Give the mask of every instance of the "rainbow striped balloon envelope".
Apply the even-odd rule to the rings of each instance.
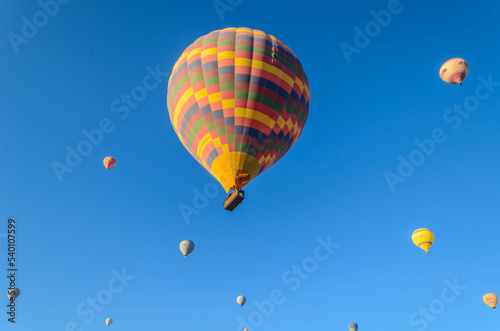
[[[270,167],[286,154],[300,136],[307,120],[310,101],[308,80],[300,62],[290,48],[273,36],[262,31],[245,28],[229,28],[215,31],[199,38],[186,49],[174,65],[168,84],[167,104],[172,125],[182,143],[195,159],[219,181],[227,192],[231,189],[242,187]]]

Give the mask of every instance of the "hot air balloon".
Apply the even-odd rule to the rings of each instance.
[[[244,331],[248,331],[248,328],[245,328]]]
[[[466,77],[468,73],[468,66],[467,62],[463,59],[459,58],[454,58],[447,61],[441,66],[440,71],[440,76],[443,81],[450,84],[458,84],[462,85],[462,82]]]
[[[310,98],[308,80],[300,62],[290,48],[273,36],[262,31],[245,28],[227,28],[214,31],[195,40],[182,54],[175,64],[168,82],[167,104],[172,126],[183,145],[200,164],[221,183],[226,192],[232,192],[225,201],[225,209],[232,210],[244,199],[242,188],[282,158],[300,137],[308,117]]]
[[[498,303],[498,298],[495,294],[491,293],[490,293],[483,295],[483,301],[494,310],[496,310],[496,307]]]
[[[246,300],[245,296],[244,296],[241,295],[237,297],[237,302],[240,306],[241,307],[245,304]]]
[[[424,228],[420,228],[420,229],[415,230],[412,235],[412,239],[413,243],[428,253],[431,246],[434,240],[434,236],[432,232],[428,229]]]
[[[107,326],[111,325],[113,322],[114,321],[110,318],[107,318],[106,321],[105,320]]]
[[[108,170],[116,165],[116,160],[112,157],[107,156],[103,161],[104,167],[105,165],[106,170]]]
[[[348,324],[349,331],[357,331],[358,329],[358,325],[354,322],[352,322]]]
[[[10,301],[14,301],[20,294],[20,289],[16,288],[9,288],[7,293]]]
[[[183,240],[180,244],[180,249],[185,258],[193,251],[195,246],[194,244],[195,243],[190,240]]]

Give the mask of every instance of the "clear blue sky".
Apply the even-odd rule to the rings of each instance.
[[[387,25],[371,33],[370,43],[346,60],[339,44],[355,45],[356,26],[363,30],[374,19],[370,12],[389,8],[391,1],[235,1],[219,0],[231,8],[219,15],[212,1],[125,1],[89,2],[73,0],[49,8],[53,17],[43,16],[37,0],[19,0],[0,3],[0,71],[0,235],[6,235],[8,217],[17,219],[17,286],[23,291],[16,302],[16,325],[7,322],[7,295],[3,294],[0,325],[3,330],[103,330],[106,317],[114,318],[113,330],[240,330],[238,319],[250,323],[249,330],[347,330],[347,323],[357,321],[360,330],[463,330],[499,328],[500,312],[486,307],[481,298],[487,292],[500,293],[497,247],[500,207],[500,153],[500,84],[489,83],[489,91],[478,77],[500,83],[499,1],[440,0],[436,2],[402,0]],[[233,213],[224,210],[222,189],[186,221],[178,207],[183,204],[193,206],[194,190],[213,189],[213,179],[184,149],[170,124],[166,104],[167,76],[183,50],[198,37],[224,27],[249,27],[271,33],[289,46],[300,59],[309,78],[311,94],[310,114],[302,136],[285,157],[246,187],[247,198]],[[398,173],[400,158],[418,160],[416,140],[429,139],[436,128],[442,139],[410,176],[390,187],[383,173]],[[66,165],[67,149],[90,147],[82,130],[97,130],[103,124],[108,130],[81,160],[73,160],[71,171],[58,178],[53,168],[54,161]],[[442,63],[453,56],[468,60],[470,71],[462,87],[443,83],[437,74]],[[121,97],[139,89],[149,70],[162,71],[157,84],[140,102],[116,113]],[[413,245],[410,234],[419,227],[430,227],[436,238],[429,254]],[[5,236],[0,236],[0,274],[7,274],[7,246]],[[184,239],[192,239],[197,247],[186,260],[177,247]],[[447,110],[471,101],[461,122]],[[101,162],[106,155],[116,157],[117,166],[106,172]],[[273,312],[260,313],[256,305],[275,298]],[[316,238],[338,244],[328,255]],[[240,293],[248,298],[242,309],[235,300]],[[114,273],[124,270],[128,278],[120,283]],[[87,298],[100,298],[96,308],[87,305]],[[310,271],[294,276],[294,264]],[[28,29],[35,16],[39,31]],[[460,286],[451,290],[445,283],[457,281]],[[475,105],[476,88],[484,100]],[[8,280],[4,275],[1,287],[7,290]]]

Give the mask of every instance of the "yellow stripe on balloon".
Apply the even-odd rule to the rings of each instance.
[[[308,100],[310,97],[310,91],[308,85],[306,85],[304,90],[305,90],[307,98]]]
[[[233,99],[224,99],[226,100],[222,100],[222,105],[224,109],[230,108],[234,108],[235,106],[235,100]]]
[[[208,98],[210,103],[214,103],[222,100],[221,94],[220,92],[216,92],[216,93],[208,95]]]
[[[294,79],[292,78],[276,66],[268,64],[269,63],[261,62],[265,64],[264,69],[265,70],[273,74],[278,77],[279,77],[290,86],[290,89],[293,88],[294,83]]]
[[[212,141],[211,134],[209,133],[207,133],[201,140],[198,146],[197,153],[197,154],[201,159],[202,157],[203,151],[208,144]]]
[[[303,91],[304,87],[303,83],[302,82],[298,76],[295,79],[295,84],[299,87],[300,91]]]
[[[235,66],[240,66],[251,67],[252,61],[252,59],[242,58],[236,58],[235,61]]]
[[[195,97],[197,101],[198,101],[207,96],[208,95],[207,91],[205,87],[203,87],[203,88],[195,93]]]
[[[215,147],[217,147],[221,146],[221,144],[220,137],[218,137],[213,140],[214,142]]]
[[[201,53],[201,43],[200,46],[195,48],[191,49],[188,55],[188,59],[189,59],[194,56],[200,53]]]
[[[208,56],[208,55],[212,55],[217,54],[217,47],[211,47],[213,48],[208,48],[204,50],[201,52],[201,56],[202,58]]]
[[[240,28],[236,28],[232,27],[231,29],[237,29],[238,32],[243,31],[249,33],[253,33],[253,31],[257,31],[258,30],[253,30],[249,28],[242,27]]]
[[[244,108],[240,108],[239,107],[235,108],[235,117],[245,117],[246,111],[248,109]]]
[[[244,116],[251,119],[258,121],[266,125],[270,128],[274,127],[275,122],[272,118],[261,112],[250,109],[246,109],[246,111],[244,115],[237,115],[240,116]]]
[[[261,38],[268,39],[269,37],[269,35],[264,32],[260,30],[253,30],[254,38]]]
[[[194,92],[192,87],[190,86],[186,91],[181,97],[178,102],[176,107],[174,111],[174,120],[173,122],[175,130],[180,131],[176,129],[178,128],[178,127],[177,123],[179,114],[182,107],[189,98],[194,95]]]
[[[283,118],[281,116],[276,120],[278,121],[276,121],[280,128],[283,128],[285,125],[286,124]]]
[[[218,60],[225,59],[230,59],[235,57],[235,51],[224,51],[226,52],[222,52],[218,53]]]
[[[266,63],[262,61],[257,60],[253,60],[252,62],[252,66],[251,66],[252,68],[264,70],[264,66]]]

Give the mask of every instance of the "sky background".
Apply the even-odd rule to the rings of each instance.
[[[491,87],[490,95],[458,127],[442,118],[448,109],[474,95],[482,77],[500,83],[499,1],[401,0],[399,12],[348,62],[339,45],[344,42],[354,46],[355,26],[363,30],[373,18],[369,12],[387,9],[389,1],[234,1],[220,17],[212,1],[69,1],[16,48],[9,40],[15,34],[22,36],[23,17],[32,22],[42,9],[36,0],[1,1],[0,6],[0,189],[0,274],[7,275],[7,219],[16,218],[17,287],[23,292],[16,301],[16,324],[8,323],[6,293],[0,306],[2,330],[104,330],[106,317],[114,318],[113,330],[264,330],[347,330],[347,323],[357,321],[360,330],[448,330],[499,329],[500,313],[483,304],[482,296],[489,292],[500,294],[498,258],[500,163],[500,86]],[[246,186],[246,199],[234,212],[225,211],[221,204],[225,197],[222,187],[202,204],[193,205],[194,190],[214,189],[216,181],[186,152],[170,124],[166,103],[168,75],[181,52],[200,36],[225,27],[247,27],[266,31],[288,45],[299,58],[308,76],[311,93],[309,116],[302,135],[285,157]],[[431,138],[434,129],[442,129],[446,137],[405,180],[390,187],[383,174],[388,171],[397,174],[400,161],[418,148],[414,141]],[[65,165],[69,147],[74,149],[86,139],[81,130],[95,130],[106,117],[113,129],[59,181],[53,168],[54,161]],[[158,85],[126,115],[113,111],[112,103],[142,84],[149,67],[163,72]],[[463,86],[445,84],[439,77],[439,68],[449,57],[464,57],[471,68]],[[435,233],[435,242],[428,255],[411,242],[412,231],[425,226]],[[338,244],[324,261],[309,265],[320,239]],[[261,314],[256,306],[271,298],[274,290],[283,292],[271,313]],[[109,284],[123,271],[130,276],[125,285],[108,298]],[[440,304],[447,281],[460,283],[459,296],[446,292],[452,302]],[[197,247],[186,260],[179,250],[179,242],[192,239]],[[294,264],[311,270],[299,283],[291,281]],[[93,315],[76,310],[98,294],[105,304],[82,308]],[[106,172],[101,160],[108,155],[116,158],[117,166]],[[183,218],[181,205],[194,207],[197,213]],[[241,309],[236,302],[237,295],[245,295],[248,301]],[[419,313],[419,308],[431,309],[430,319]],[[3,275],[0,287],[9,288],[8,279]]]

